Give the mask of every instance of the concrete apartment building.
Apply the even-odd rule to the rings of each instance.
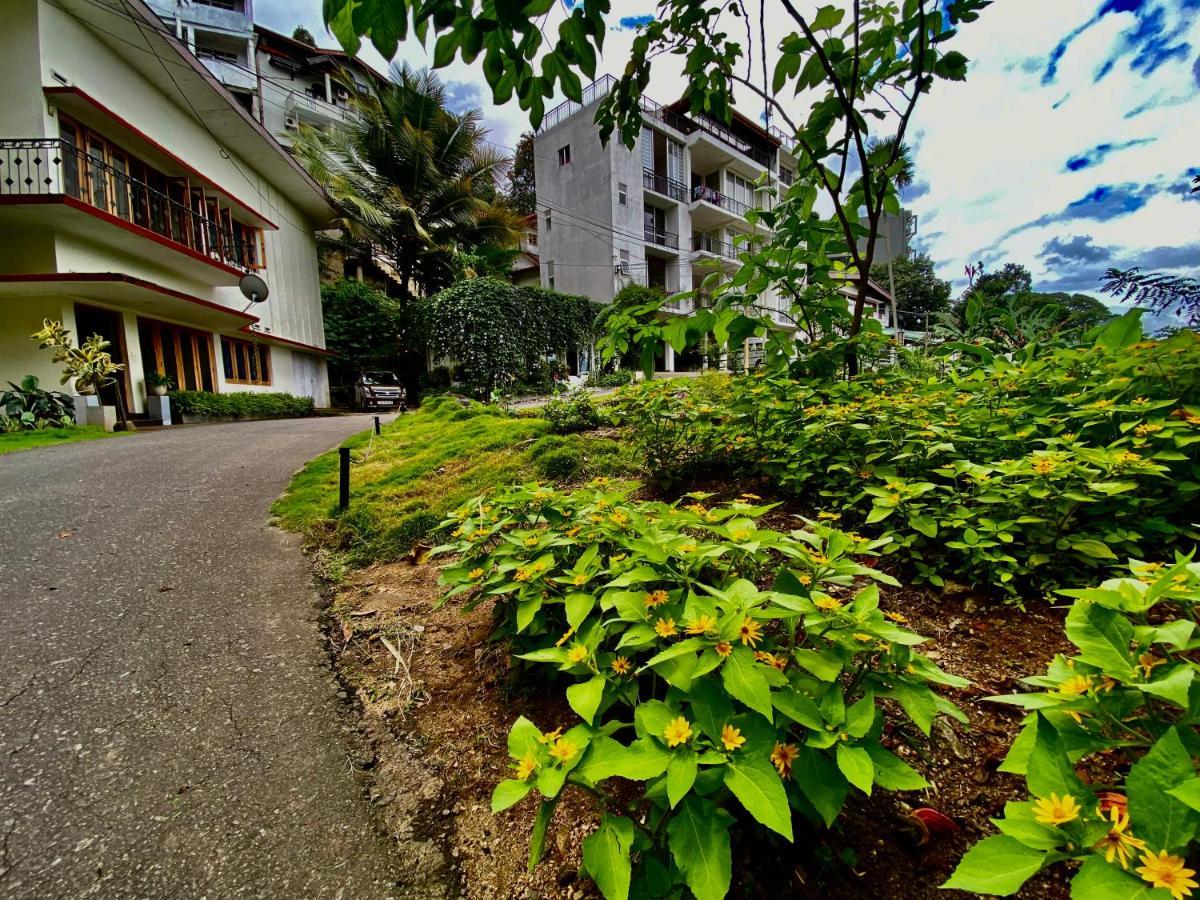
[[[62,320],[77,340],[96,332],[110,340],[115,359],[125,365],[123,392],[131,413],[146,410],[146,372],[169,374],[179,388],[224,391],[286,391],[329,403],[314,231],[335,216],[326,195],[258,120],[246,98],[235,96],[190,49],[142,0],[10,0],[0,47],[9,75],[5,104],[0,104],[0,381],[36,374],[45,387],[58,387],[59,367],[28,338],[46,318]],[[249,304],[237,285],[247,272],[259,275],[271,290],[267,302]]]
[[[608,303],[625,284],[637,283],[664,289],[667,293],[700,290],[706,276],[729,277],[740,265],[736,257],[743,243],[768,236],[765,227],[752,227],[745,215],[752,208],[770,208],[771,194],[755,190],[759,182],[787,187],[794,176],[796,163],[779,129],[766,129],[736,112],[730,125],[690,114],[684,101],[665,106],[642,97],[643,129],[633,150],[614,140],[603,146],[594,122],[595,106],[612,89],[614,78],[608,75],[585,88],[582,104],[567,101],[548,113],[535,138],[535,168],[538,202],[538,240],[542,285]],[[671,347],[664,346],[659,368],[666,372],[698,370],[703,363],[695,351],[678,360]],[[768,293],[763,306],[780,329],[792,329],[785,300]],[[870,314],[883,320],[889,297],[880,288],[872,293]],[[668,313],[689,313],[696,299],[667,305]],[[750,340],[746,357],[752,358],[762,341]]]

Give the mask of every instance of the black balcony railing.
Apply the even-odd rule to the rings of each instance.
[[[774,162],[774,154],[761,147],[755,145],[737,135],[726,127],[704,115],[700,115],[693,120],[699,128],[722,142],[735,149],[764,167],[771,168]]]
[[[692,237],[692,251],[708,253],[731,259],[736,259],[736,249],[732,244],[718,240],[707,235],[699,234]]]
[[[644,227],[644,232],[645,242],[674,249],[678,249],[678,234],[647,224]]]
[[[698,185],[692,189],[692,202],[704,201],[739,216],[744,216],[753,207],[727,196],[715,189],[704,185]]]
[[[67,196],[163,237],[176,244],[226,265],[245,271],[257,265],[257,242],[243,238],[226,224],[172,198],[143,181],[61,139],[0,140],[0,196]]]
[[[643,188],[682,202],[687,202],[687,188],[685,184],[670,178],[649,168],[643,168]]]

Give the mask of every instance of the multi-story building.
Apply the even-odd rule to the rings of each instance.
[[[695,298],[668,304],[667,313],[688,313],[697,301],[704,302],[706,277],[718,282],[737,270],[739,249],[769,236],[766,228],[749,224],[746,213],[755,208],[769,208],[774,194],[758,189],[759,185],[789,186],[797,166],[780,131],[766,128],[735,112],[728,126],[704,115],[690,115],[686,100],[663,106],[643,96],[641,103],[644,125],[632,150],[615,139],[603,146],[594,119],[595,107],[616,82],[607,75],[584,89],[582,104],[569,101],[548,112],[535,138],[535,169],[538,203],[538,242],[543,285],[608,303],[625,284],[638,283],[663,289],[667,293],[697,291]],[[698,351],[678,360],[669,346],[663,346],[660,367],[668,372],[700,369],[703,364]],[[762,300],[765,311],[781,329],[793,328],[786,301],[770,292]],[[752,359],[761,341],[748,341],[745,358]],[[882,317],[881,302],[873,296],[871,314]]]
[[[124,395],[131,413],[146,409],[145,373],[156,370],[169,376],[179,388],[224,391],[283,390],[329,402],[314,231],[335,215],[324,192],[247,108],[142,0],[9,0],[0,47],[9,75],[0,119],[0,381],[36,374],[46,387],[58,384],[59,367],[28,338],[46,318],[62,320],[78,340],[96,332],[111,341],[113,356],[124,365]],[[248,272],[262,277],[270,291],[266,302],[248,303],[238,284]]]
[[[253,0],[146,0],[148,5],[182,44],[186,46],[247,110],[258,116],[258,80],[255,70],[255,37],[253,19]]]

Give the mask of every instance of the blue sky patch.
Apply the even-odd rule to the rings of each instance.
[[[622,17],[619,21],[619,28],[624,29],[631,30],[646,26],[651,23],[654,19],[653,15],[645,14],[647,15],[630,16]]]
[[[1103,161],[1109,154],[1133,147],[1146,144],[1153,143],[1153,138],[1144,138],[1114,144],[1110,143],[1100,144],[1090,150],[1072,157],[1067,160],[1065,167],[1068,171],[1076,171],[1096,165]]]

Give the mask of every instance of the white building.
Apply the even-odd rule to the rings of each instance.
[[[255,41],[252,0],[146,0],[147,5],[160,17],[166,26],[209,70],[247,110],[258,116],[258,80],[255,70]]]
[[[538,203],[538,241],[543,286],[608,302],[629,282],[661,288],[668,293],[696,290],[703,303],[703,281],[714,272],[721,281],[739,268],[737,254],[746,243],[767,237],[767,229],[750,225],[745,213],[754,208],[770,208],[772,194],[756,189],[757,185],[790,185],[796,165],[779,130],[765,128],[735,112],[730,126],[689,112],[685,100],[665,107],[643,96],[641,102],[644,126],[632,151],[615,138],[603,147],[594,120],[596,106],[616,81],[608,75],[585,88],[582,105],[569,101],[548,112],[535,138],[535,169]],[[680,359],[665,345],[659,367],[666,372],[697,370],[703,365],[698,351]],[[761,303],[779,328],[793,329],[786,299],[768,293]],[[696,298],[667,305],[668,312],[689,313]],[[745,357],[751,360],[763,342],[751,339]],[[871,314],[883,317],[882,306],[873,296]]]
[[[111,340],[113,356],[126,365],[124,391],[131,413],[146,410],[144,374],[155,369],[172,377],[178,388],[226,391],[286,391],[329,403],[314,230],[334,217],[328,198],[255,117],[141,0],[8,0],[0,48],[9,76],[0,115],[0,381],[35,374],[47,388],[58,384],[59,367],[28,338],[46,318],[62,320],[77,340],[96,332]],[[251,271],[266,280],[269,300],[251,306],[239,290],[239,279]]]

